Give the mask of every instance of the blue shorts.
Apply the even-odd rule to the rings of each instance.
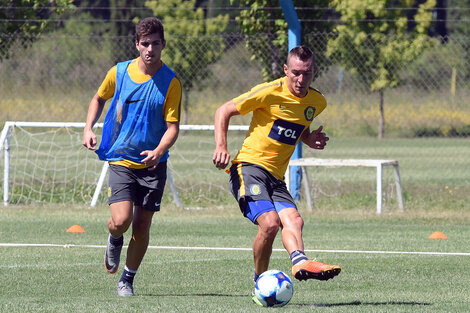
[[[285,208],[297,208],[293,199],[289,192],[285,183],[277,178],[261,166],[249,163],[242,163],[238,164],[233,164],[230,169],[230,188],[233,195],[237,200],[240,208],[245,217],[256,223],[256,219],[262,214],[266,212],[273,211],[279,212]]]
[[[132,201],[134,205],[143,207],[145,210],[154,211],[159,211],[167,176],[167,162],[160,162],[155,169],[150,172],[148,168],[138,169],[129,168],[124,166],[111,164],[109,168],[108,199],[108,204],[124,201]]]

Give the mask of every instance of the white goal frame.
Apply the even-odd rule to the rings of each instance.
[[[371,167],[376,168],[376,213],[381,215],[383,206],[383,168],[386,166],[393,166],[395,174],[395,180],[398,206],[403,213],[404,211],[404,204],[402,186],[399,169],[399,164],[397,160],[385,160],[363,159],[331,159],[309,158],[300,158],[289,162],[288,170],[286,172],[286,183],[289,189],[290,183],[289,175],[290,171],[290,166],[297,166],[301,167],[306,175],[306,167],[310,166],[339,167],[347,166],[352,167]],[[308,191],[309,187],[308,176],[305,175],[305,191],[309,209],[312,210],[313,206],[312,200]]]
[[[6,121],[0,136],[0,154],[2,150],[4,150],[3,197],[4,206],[8,206],[10,200],[9,197],[10,173],[10,140],[11,130],[15,127],[48,128],[79,128],[83,129],[85,126],[85,122],[36,122],[14,121]],[[93,208],[97,204],[102,187],[105,181],[109,166],[107,162],[103,162],[103,164],[97,184],[90,204]],[[183,206],[180,199],[170,171],[167,171],[167,181],[173,195],[174,203],[179,207]],[[180,125],[180,130],[214,131],[214,125]],[[245,125],[230,125],[229,130],[242,131],[246,131],[250,128]],[[93,128],[103,128],[103,123],[96,123]]]
[[[74,122],[36,122],[14,121],[7,121],[4,125],[0,137],[0,154],[2,149],[4,150],[4,164],[3,187],[3,200],[4,206],[8,206],[9,202],[10,168],[10,138],[11,132],[14,127],[48,128],[84,128],[86,123]],[[95,193],[93,197],[92,206],[96,205],[99,194],[95,189]],[[102,128],[103,123],[97,123],[93,128]],[[106,164],[108,162],[103,162]]]

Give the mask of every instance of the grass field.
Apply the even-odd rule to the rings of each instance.
[[[453,214],[436,211],[432,214],[418,211],[405,216],[401,214],[377,216],[371,212],[354,212],[346,211],[303,213],[305,219],[304,238],[308,256],[324,261],[341,265],[343,270],[339,276],[327,282],[311,281],[294,283],[295,292],[292,301],[285,307],[277,309],[260,308],[251,303],[250,294],[253,286],[251,279],[253,268],[250,248],[256,228],[241,216],[235,206],[223,211],[213,209],[183,210],[168,206],[154,217],[152,228],[150,247],[135,280],[135,298],[118,298],[115,288],[123,268],[115,275],[108,274],[103,265],[104,246],[107,234],[106,223],[109,213],[106,205],[91,209],[80,207],[52,207],[13,206],[0,208],[0,269],[3,285],[0,292],[0,312],[264,312],[268,311],[291,312],[467,312],[470,299],[470,282],[469,262],[470,214],[468,210]],[[290,261],[278,237],[269,268],[282,270],[290,275]],[[78,223],[85,229],[85,233],[67,233],[66,228]],[[442,231],[449,239],[439,240],[427,238],[435,231]]]

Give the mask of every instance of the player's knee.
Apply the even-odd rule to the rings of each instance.
[[[281,224],[280,220],[277,216],[277,215],[265,219],[264,218],[263,223],[260,228],[264,232],[266,237],[275,237],[279,229]]]
[[[149,231],[147,231],[143,229],[139,229],[134,227],[132,231],[132,237],[136,242],[148,244],[150,235],[149,236]]]
[[[283,228],[292,229],[298,231],[303,229],[304,223],[304,222],[297,210],[292,209],[291,211],[284,211],[286,210],[281,211]]]
[[[148,240],[150,234],[150,230],[151,220],[150,221],[140,218],[141,219],[138,218],[133,220],[132,229],[133,236],[136,239],[140,241],[144,241]]]
[[[298,217],[293,218],[293,224],[294,228],[302,230],[304,225],[304,222],[301,216],[296,216]]]
[[[123,232],[127,231],[132,221],[132,217],[120,216],[116,217],[112,217],[109,222],[108,224],[109,228]]]
[[[139,220],[135,220],[132,225],[133,233],[139,234],[139,236],[148,236],[149,232],[150,225],[149,224],[147,221]]]

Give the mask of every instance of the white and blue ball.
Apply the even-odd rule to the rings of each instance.
[[[286,274],[279,270],[270,270],[265,272],[260,275],[256,282],[255,289],[255,294],[257,298],[263,306],[268,307],[280,307],[285,305],[291,300],[294,291],[292,281]]]

